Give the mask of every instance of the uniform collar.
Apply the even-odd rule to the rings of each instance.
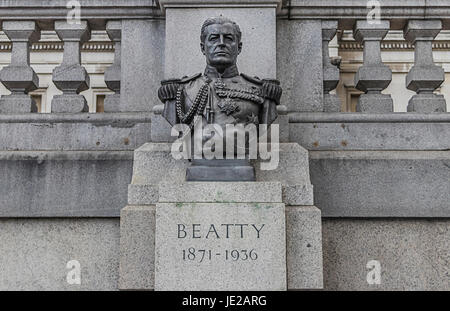
[[[223,78],[231,78],[239,75],[239,73],[236,65],[233,65],[227,68],[221,76],[216,69],[216,68],[209,65],[207,65],[205,70],[204,75],[212,79],[216,79],[220,77]]]

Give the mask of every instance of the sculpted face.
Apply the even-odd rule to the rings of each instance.
[[[228,23],[223,24],[217,24],[209,25],[206,30],[206,35],[205,42],[200,43],[202,52],[206,57],[207,63],[208,64],[218,69],[218,71],[222,71],[228,67],[236,64],[237,58],[241,51],[242,44],[239,40],[234,28],[232,24]]]

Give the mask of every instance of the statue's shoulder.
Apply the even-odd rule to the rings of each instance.
[[[275,79],[263,79],[263,80],[257,77],[251,77],[245,74],[240,73],[242,74],[240,75],[246,80],[261,87],[263,95],[267,98],[274,101],[278,106],[280,104],[280,100],[282,93],[282,89],[280,85],[280,81],[279,81]]]
[[[192,76],[185,76],[180,79],[169,79],[161,81],[161,86],[158,91],[158,96],[160,100],[164,103],[168,100],[172,100],[176,99],[177,93],[180,86],[183,85],[183,89],[187,84],[187,88],[191,88],[191,84],[188,83],[193,82],[194,82],[203,75],[199,73]]]
[[[263,82],[259,77],[255,76],[252,77],[252,76],[242,73],[239,75],[245,80],[248,82],[252,82],[250,83],[255,84],[257,85],[260,86],[264,83]]]
[[[197,73],[197,74],[190,76],[185,76],[180,79],[180,83],[181,83],[185,84],[196,80],[200,78],[201,76],[202,78],[202,73]]]

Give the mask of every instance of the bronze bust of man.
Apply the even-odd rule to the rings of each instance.
[[[193,128],[195,116],[201,116],[202,124],[217,124],[225,130],[227,124],[239,125],[260,124],[270,125],[277,117],[276,105],[280,103],[282,90],[277,80],[269,79],[261,79],[238,72],[236,64],[238,56],[242,50],[241,31],[238,25],[230,19],[221,16],[207,19],[204,23],[201,30],[200,43],[201,51],[205,55],[207,64],[204,73],[178,79],[173,79],[162,81],[158,94],[160,99],[165,105],[163,116],[172,126],[183,122]]]
[[[192,124],[195,115],[202,115],[207,123],[213,123],[221,125],[228,124],[270,124],[277,118],[276,107],[279,103],[282,91],[277,80],[263,80],[243,74],[239,74],[236,64],[238,56],[242,50],[241,33],[240,28],[236,23],[225,17],[208,18],[204,23],[201,30],[201,51],[205,55],[207,64],[204,74],[197,74],[193,76],[163,81],[158,93],[161,101],[166,104],[163,115],[172,126],[178,123]]]

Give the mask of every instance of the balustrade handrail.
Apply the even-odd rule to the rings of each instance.
[[[280,18],[299,19],[339,20],[339,29],[352,29],[356,20],[365,20],[371,8],[368,7],[369,0],[317,0],[313,1],[305,0],[286,0],[279,15]],[[439,19],[443,21],[443,29],[450,29],[450,1],[436,1],[415,0],[402,1],[394,0],[379,0],[382,20],[391,20],[391,29],[397,30],[403,29],[408,19]]]
[[[386,114],[362,113],[337,113],[315,112],[296,112],[292,113],[289,113],[289,122],[292,123],[442,123],[446,123],[450,122],[450,114],[444,114],[440,113],[432,114],[398,112]]]
[[[162,13],[156,0],[77,0],[81,5],[82,12],[81,19],[90,21],[91,30],[104,30],[106,21],[109,20],[134,19],[158,19],[162,17]],[[0,0],[0,21],[13,20],[28,20],[39,21],[41,30],[53,30],[53,21],[58,20],[65,20],[70,9],[66,7],[70,3],[66,0],[52,0],[51,2],[43,0]]]

